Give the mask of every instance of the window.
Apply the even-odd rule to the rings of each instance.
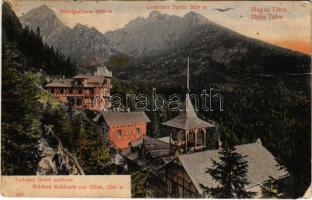
[[[178,197],[178,185],[172,182],[171,183],[171,197],[176,198]]]
[[[103,85],[104,88],[108,88],[108,82],[105,78]]]
[[[83,101],[81,100],[83,99],[77,99],[77,106],[81,106]]]
[[[123,130],[119,129],[117,131],[117,136],[122,136],[122,131]]]
[[[136,133],[139,134],[140,134],[140,128],[136,128]]]

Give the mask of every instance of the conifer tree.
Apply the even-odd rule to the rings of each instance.
[[[147,172],[145,172],[140,170],[136,170],[131,173],[131,189],[132,197],[137,198],[142,198],[146,197],[147,192],[146,187]]]
[[[33,78],[25,73],[21,73],[18,69],[21,64],[18,61],[20,56],[9,48],[4,47],[3,52],[2,79],[2,108],[1,112],[2,116],[1,128],[1,168],[2,174],[9,175],[32,175],[36,173],[37,166],[40,159],[40,153],[38,149],[38,131],[42,106],[38,99],[38,89],[35,84]]]
[[[278,180],[274,179],[273,177],[269,177],[270,179],[264,183],[261,187],[261,189],[262,197],[267,198],[276,198],[280,197],[281,194],[279,193],[278,186]]]
[[[245,187],[248,185],[247,176],[247,170],[248,164],[245,158],[247,156],[243,156],[234,151],[236,150],[234,146],[230,146],[222,149],[219,153],[219,157],[220,161],[212,160],[213,164],[212,168],[208,168],[206,172],[217,182],[218,187],[209,187],[201,185],[204,191],[204,195],[207,195],[214,198],[249,198],[253,197],[256,193],[254,192],[246,191]]]
[[[111,160],[111,156],[109,148],[104,142],[104,139],[97,129],[87,122],[81,119],[81,123],[79,135],[79,159],[81,162],[86,174],[98,174],[103,173],[104,167]]]

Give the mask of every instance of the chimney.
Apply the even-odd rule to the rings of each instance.
[[[262,142],[259,137],[256,141],[256,143],[260,144],[261,146],[262,144]]]
[[[218,139],[217,137],[218,142],[217,145],[218,145],[218,149],[221,150],[222,148],[222,142],[220,138],[220,134],[217,128],[217,135]]]
[[[219,140],[218,143],[218,149],[221,150],[222,148],[222,141]]]

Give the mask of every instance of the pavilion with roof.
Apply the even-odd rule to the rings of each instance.
[[[183,105],[183,108],[179,115],[172,119],[161,124],[178,130],[173,136],[171,132],[169,141],[170,145],[176,146],[181,152],[185,152],[203,150],[206,148],[206,129],[209,128],[215,127],[215,123],[211,121],[209,122],[203,120],[199,118],[195,112],[194,108],[190,99],[189,80],[189,60],[188,58],[187,71],[187,91],[185,101]],[[175,138],[175,140],[172,139]]]

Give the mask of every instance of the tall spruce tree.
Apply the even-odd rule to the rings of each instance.
[[[3,49],[2,78],[2,108],[1,112],[2,116],[1,129],[1,171],[3,175],[32,175],[36,173],[37,165],[40,159],[40,153],[38,149],[38,131],[40,124],[40,120],[42,106],[38,99],[38,88],[35,84],[35,80],[29,75],[25,73],[22,73],[18,70],[22,64],[19,61],[21,56],[17,52],[4,45]]]
[[[246,191],[245,187],[248,185],[247,176],[247,172],[248,162],[243,158],[247,157],[241,155],[234,150],[236,150],[234,146],[230,145],[230,146],[224,148],[219,152],[219,156],[220,162],[212,160],[213,164],[212,168],[208,168],[206,172],[209,173],[212,178],[217,182],[218,186],[216,187],[209,187],[201,185],[204,191],[204,195],[216,198],[249,198],[253,197],[256,193],[254,192]]]
[[[84,168],[86,174],[96,174],[109,173],[104,167],[109,164],[113,155],[110,154],[110,150],[103,137],[103,135],[98,129],[88,122],[84,120],[81,120],[79,135],[79,146],[78,157],[81,162],[81,164]]]
[[[261,187],[261,189],[262,197],[267,198],[277,198],[281,197],[280,190],[279,192],[278,185],[279,185],[278,180],[274,179],[273,177],[269,177],[270,179],[264,183]]]

